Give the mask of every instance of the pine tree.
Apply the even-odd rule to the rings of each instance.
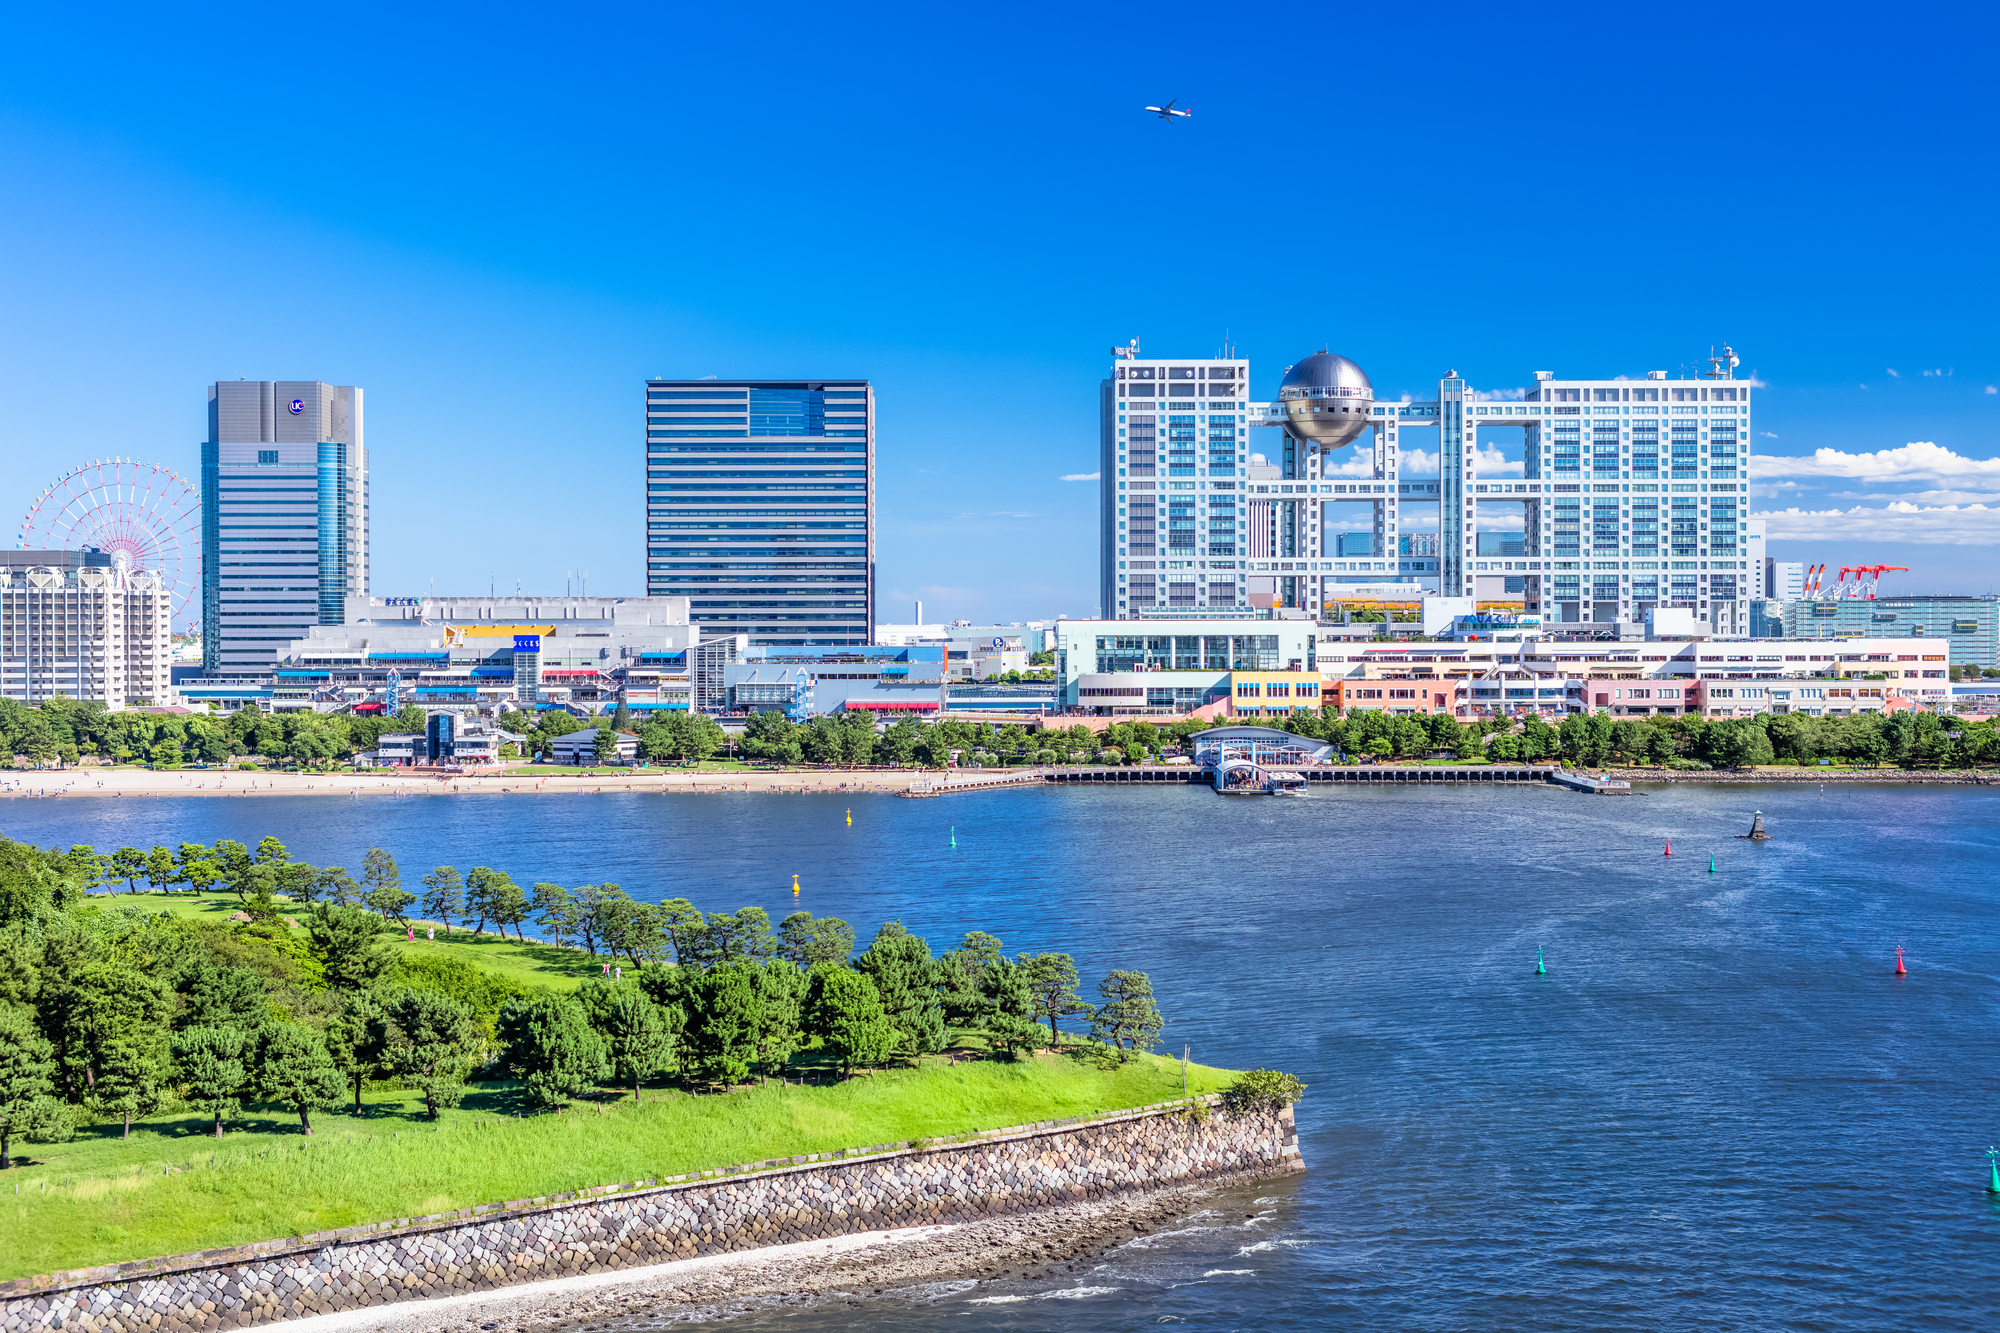
[[[887,1057],[897,1033],[884,1015],[879,994],[872,979],[845,966],[823,966],[816,971],[809,1011],[809,1027],[840,1055],[844,1073],[851,1073],[854,1068],[880,1065]]]
[[[51,1094],[54,1087],[55,1065],[50,1044],[36,1031],[28,1011],[0,1004],[0,1171],[12,1167],[11,1142],[14,1137],[32,1137],[59,1118],[62,1110]]]
[[[1059,1045],[1058,1018],[1090,1013],[1090,1006],[1081,1000],[1075,991],[1079,981],[1073,957],[1065,953],[1046,953],[1030,955],[1024,953],[1015,960],[1024,970],[1035,1017],[1048,1022],[1051,1046]]]
[[[712,968],[693,979],[687,1039],[694,1067],[707,1082],[727,1086],[745,1081],[755,1060],[760,998],[754,964],[736,962]]]
[[[344,1099],[345,1081],[319,1033],[298,1023],[283,1022],[270,1025],[262,1032],[257,1053],[257,1086],[264,1099],[286,1105],[299,1115],[303,1135],[311,1136],[310,1110],[336,1107]]]
[[[471,1008],[437,992],[404,991],[387,1005],[386,1063],[401,1079],[423,1092],[429,1119],[438,1120],[441,1109],[457,1105],[463,1094],[463,1078],[482,1047],[484,1035]]]
[[[775,1070],[782,1079],[790,1057],[802,1042],[803,1007],[808,993],[809,976],[795,964],[783,959],[768,959],[759,967],[756,980],[759,994],[759,1015],[755,1038],[758,1061],[765,1077]]]
[[[1145,1051],[1157,1044],[1164,1022],[1155,1002],[1148,975],[1144,972],[1119,969],[1108,974],[1098,989],[1105,1002],[1093,1012],[1091,1036],[1115,1046],[1120,1050],[1120,1064],[1128,1060],[1130,1050]]]
[[[453,866],[445,865],[422,877],[425,890],[421,906],[426,915],[444,926],[448,936],[452,917],[458,914],[463,903],[464,880]]]
[[[944,1050],[946,1036],[943,1008],[938,995],[939,969],[923,938],[906,934],[899,923],[889,923],[852,966],[875,982],[885,1016],[897,1031],[896,1047],[917,1056]]]
[[[633,1087],[635,1102],[641,1099],[640,1084],[669,1067],[674,1057],[675,1038],[659,1006],[633,981],[607,985],[601,978],[587,981],[579,996],[595,1029],[605,1041],[613,1076]]]
[[[327,986],[347,992],[364,988],[393,964],[394,956],[382,943],[380,921],[362,909],[321,903],[313,908],[305,923],[312,952],[322,965]]]
[[[382,1007],[369,991],[351,991],[342,996],[342,1006],[328,1030],[326,1039],[330,1055],[343,1077],[352,1084],[355,1113],[359,1114],[363,1106],[362,1097],[364,1083],[379,1071],[384,1061],[387,1019]]]
[[[530,1099],[537,1105],[550,1106],[566,1103],[607,1071],[608,1051],[603,1037],[594,1029],[583,1003],[566,996],[542,995],[508,1000],[499,1013],[499,1033],[507,1069],[525,1081]]]
[[[364,887],[363,902],[386,919],[402,921],[406,919],[405,910],[416,898],[401,887],[399,870],[392,856],[384,849],[372,846],[365,854],[362,881]]]
[[[91,1100],[100,1112],[122,1116],[124,1138],[129,1139],[133,1118],[151,1115],[170,1100],[171,1056],[163,1028],[126,1031],[106,1042],[100,1050]]]
[[[174,1040],[174,1053],[186,1090],[187,1100],[213,1118],[213,1136],[223,1137],[223,1119],[237,1110],[250,1077],[245,1061],[251,1046],[248,1032],[234,1027],[191,1027],[180,1033]]]

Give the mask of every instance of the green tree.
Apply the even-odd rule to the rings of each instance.
[[[163,845],[156,845],[146,855],[144,872],[152,889],[168,889],[177,880],[177,868],[173,853]]]
[[[310,1111],[317,1109],[330,1109],[342,1103],[345,1090],[344,1075],[328,1051],[325,1040],[318,1031],[299,1023],[281,1022],[266,1026],[258,1042],[256,1076],[259,1092],[265,1100],[287,1106],[299,1116],[302,1135],[311,1136]]]
[[[325,896],[332,904],[344,908],[350,907],[360,898],[359,887],[353,877],[344,867],[331,866],[320,868],[315,874],[312,886],[313,896]]]
[[[463,903],[464,880],[454,867],[444,864],[422,878],[425,891],[420,906],[429,918],[439,921],[444,926],[448,936],[452,917],[458,913]]]
[[[601,721],[594,730],[593,741],[593,762],[601,765],[613,763],[618,757],[618,732]]]
[[[203,959],[184,972],[176,989],[180,992],[179,1012],[174,1024],[177,1030],[201,1027],[238,1028],[253,1031],[265,1022],[268,1006],[267,991],[263,977],[248,968],[217,963],[211,959]]]
[[[435,1121],[444,1107],[456,1106],[462,1098],[465,1075],[478,1057],[485,1039],[470,1007],[432,991],[410,990],[399,993],[386,1005],[387,1031],[385,1042],[385,1061],[397,1076],[423,1093],[429,1118]]]
[[[517,939],[524,939],[519,925],[530,916],[531,908],[527,893],[510,877],[503,873],[488,882],[485,905],[493,916],[503,938],[507,927],[511,925],[515,928]]]
[[[823,1039],[841,1058],[843,1073],[851,1074],[854,1068],[878,1066],[886,1060],[897,1034],[884,1014],[879,994],[872,979],[845,966],[823,965],[816,969],[808,1011],[808,1028]]]
[[[755,1043],[759,1065],[765,1078],[775,1070],[782,1079],[790,1057],[803,1040],[804,1005],[809,991],[809,976],[797,965],[780,957],[764,960],[757,970],[758,1010]]]
[[[371,847],[365,854],[362,881],[364,887],[363,902],[385,919],[407,922],[406,909],[416,898],[401,887],[399,869],[390,853],[378,847]]]
[[[476,916],[475,935],[483,933],[483,927],[487,919],[494,915],[491,896],[494,889],[501,881],[509,879],[506,873],[483,866],[475,866],[465,877],[464,912]]]
[[[525,1082],[531,1102],[544,1107],[565,1104],[608,1071],[608,1052],[604,1039],[594,1030],[584,1006],[572,997],[545,995],[509,1000],[499,1012],[499,1032],[505,1066]]]
[[[91,1101],[99,1112],[122,1117],[124,1139],[129,1139],[133,1119],[153,1114],[170,1100],[172,1071],[167,1033],[156,1027],[149,1031],[128,1031],[113,1038],[103,1046],[96,1069]]]
[[[641,1083],[667,1069],[673,1061],[676,1037],[664,1012],[634,980],[608,984],[602,977],[586,980],[578,995],[593,1027],[606,1044],[611,1071],[621,1082],[631,1084],[636,1101],[641,1100]]]
[[[183,1083],[185,1100],[213,1118],[213,1136],[222,1138],[224,1118],[239,1110],[240,1099],[250,1080],[245,1058],[251,1046],[250,1034],[238,1027],[191,1027],[181,1032],[174,1040],[174,1052]]]
[[[323,967],[326,984],[338,991],[361,990],[369,985],[395,962],[393,953],[382,943],[379,920],[361,909],[319,903],[307,914],[306,926],[311,954]]]
[[[853,952],[855,937],[852,927],[840,918],[813,918],[809,912],[799,911],[789,915],[780,923],[778,955],[805,970],[822,963],[845,963]]]
[[[381,1070],[386,1055],[387,1019],[385,1011],[371,991],[349,991],[341,996],[341,1006],[327,1029],[326,1041],[329,1054],[346,1082],[351,1083],[355,1114],[361,1113],[364,1084]]]
[[[1049,1025],[1051,1046],[1059,1045],[1057,1019],[1090,1012],[1090,1006],[1077,995],[1079,980],[1073,957],[1065,953],[1024,954],[1018,955],[1017,962],[1023,969],[1031,998],[1031,1013]]]
[[[126,846],[118,849],[110,858],[111,869],[117,878],[127,884],[128,894],[136,893],[136,879],[147,872],[147,855],[138,848]]]
[[[1104,1002],[1093,1010],[1091,1036],[1120,1049],[1120,1063],[1127,1061],[1131,1050],[1147,1051],[1157,1044],[1164,1023],[1153,996],[1149,978],[1145,972],[1116,969],[1109,973],[1098,988]]]
[[[980,975],[979,989],[985,1003],[981,1021],[995,1049],[1016,1058],[1039,1044],[1041,1029],[1033,1013],[1033,994],[1026,969],[1003,958],[996,958]]]
[[[568,891],[561,886],[550,882],[537,882],[532,887],[531,903],[536,919],[541,926],[552,934],[557,945],[562,946],[564,935],[572,930],[576,907]]]
[[[62,1119],[62,1108],[53,1096],[55,1066],[50,1043],[37,1032],[29,1010],[0,1003],[0,1170],[12,1168],[11,1144],[14,1137],[34,1138]]]
[[[686,1035],[690,1057],[701,1077],[713,1084],[728,1086],[745,1080],[756,1057],[760,994],[754,965],[738,962],[713,967],[690,978],[689,1026]]]
[[[939,971],[924,939],[904,933],[898,922],[893,933],[886,926],[865,952],[855,959],[853,967],[874,981],[885,1016],[897,1030],[896,1048],[917,1057],[943,1050],[946,1043],[944,1012],[938,996]]]

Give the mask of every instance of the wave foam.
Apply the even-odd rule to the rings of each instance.
[[[1116,1293],[1120,1289],[1115,1287],[1087,1286],[1043,1293],[1038,1299],[1072,1299]]]

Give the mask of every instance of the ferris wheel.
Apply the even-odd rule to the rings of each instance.
[[[35,497],[22,521],[17,544],[21,550],[81,550],[87,547],[109,554],[116,565],[158,573],[170,593],[176,631],[189,629],[199,604],[201,502],[196,485],[168,467],[131,459],[108,457],[79,466],[53,480]]]

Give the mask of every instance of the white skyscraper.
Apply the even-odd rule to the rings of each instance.
[[[308,626],[341,624],[345,597],[369,592],[368,457],[363,441],[361,389],[310,382],[221,381],[209,389],[209,437],[202,447],[204,667],[208,673],[270,671],[288,643],[305,636]]]

